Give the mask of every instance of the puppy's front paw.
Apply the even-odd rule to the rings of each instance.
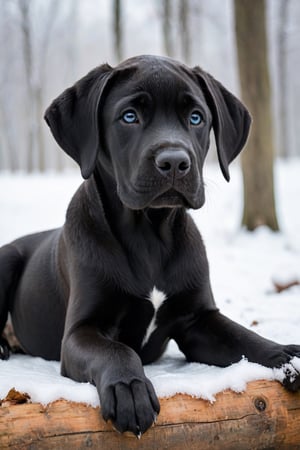
[[[275,378],[281,382],[285,388],[293,392],[300,391],[300,346],[290,345],[284,347],[285,353],[287,356],[287,362],[281,365],[281,367],[274,369]]]
[[[287,389],[293,392],[299,391],[300,387],[300,374],[298,370],[294,367],[293,360],[291,360],[290,363],[285,364],[282,369],[283,369],[284,377],[282,381],[283,386]]]
[[[111,420],[115,428],[121,433],[127,431],[132,432],[138,439],[155,421],[160,409],[159,403],[151,382],[147,379],[143,380],[139,379],[135,379],[128,384],[122,381],[118,382],[103,389],[100,394],[100,398],[102,413],[104,420]]]

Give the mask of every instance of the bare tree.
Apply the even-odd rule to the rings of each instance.
[[[68,71],[70,74],[73,82],[77,75],[78,63],[78,39],[79,35],[78,31],[80,27],[79,14],[79,0],[72,0],[69,7],[69,12],[66,25],[68,28],[68,32],[66,46],[66,50],[69,68],[68,66]]]
[[[284,157],[288,156],[289,145],[288,122],[289,118],[288,109],[288,100],[287,67],[287,36],[288,38],[287,28],[289,12],[290,0],[280,0],[279,5],[279,22],[277,39],[278,53],[278,64],[279,86],[278,92],[279,98],[279,128],[280,126],[279,135],[279,154]]]
[[[43,110],[43,92],[46,82],[46,61],[53,23],[58,10],[59,0],[52,0],[48,5],[47,9],[43,11],[43,25],[39,31],[39,36],[33,36],[33,22],[35,18],[33,9],[35,5],[34,0],[18,0],[19,11],[20,9],[23,51],[25,74],[25,79],[27,91],[27,98],[26,105],[28,117],[28,132],[27,167],[30,172],[37,168],[41,171],[44,171],[46,167],[45,154],[45,146],[43,136],[42,122]]]
[[[15,35],[8,43],[7,38],[11,33],[11,26],[7,9],[9,3],[5,2],[0,2],[0,59],[5,69],[0,71],[0,152],[1,157],[0,164],[0,168],[7,168],[13,171],[17,170],[19,167],[19,161],[15,136],[16,136],[15,121],[11,120],[12,115],[13,101],[10,90],[8,89],[10,78],[10,70],[15,68],[12,63],[11,52],[13,46],[11,42],[15,39]]]
[[[29,172],[35,169],[42,171],[46,170],[45,151],[45,146],[42,127],[43,123],[41,119],[43,115],[44,106],[43,101],[43,93],[46,82],[46,62],[48,49],[51,37],[51,33],[59,5],[59,0],[51,0],[42,12],[42,27],[39,27],[39,35],[34,35],[34,21],[38,21],[37,12],[34,8],[36,5],[34,0],[18,0],[21,21],[20,22],[22,37],[23,55],[25,72],[25,79],[27,94],[25,103],[28,116],[28,138],[27,161],[27,168]]]
[[[274,196],[273,167],[274,150],[271,117],[271,99],[266,30],[265,9],[265,0],[235,0],[235,20],[238,60],[242,98],[250,110],[253,116],[253,122],[252,131],[248,142],[246,151],[242,154],[242,166],[244,186],[244,202],[243,223],[250,231],[261,225],[267,225],[273,230],[278,230]]]
[[[179,33],[181,44],[181,50],[182,56],[184,60],[187,64],[190,64],[191,55],[190,49],[191,51],[190,44],[190,35],[189,12],[189,0],[180,0],[178,9],[179,15]]]
[[[24,71],[26,90],[26,96],[24,117],[27,117],[27,170],[30,172],[37,168],[42,171],[45,170],[45,151],[41,126],[42,108],[42,93],[44,78],[44,70],[45,58],[49,33],[49,23],[51,24],[53,17],[50,13],[44,27],[44,31],[41,37],[39,51],[35,52],[34,46],[33,25],[33,10],[34,2],[31,0],[18,0],[18,6],[20,14],[20,18],[21,40],[23,53]],[[50,2],[51,7],[55,11],[56,2]]]
[[[35,116],[36,138],[37,147],[38,167],[39,171],[44,171],[46,168],[46,152],[43,134],[42,121],[41,119],[44,113],[44,100],[43,95],[47,80],[47,74],[46,65],[48,51],[51,40],[51,34],[59,8],[60,0],[51,0],[46,11],[44,13],[44,19],[43,28],[40,32],[40,36],[36,59],[36,78],[34,83],[35,103]]]
[[[163,0],[163,38],[164,50],[167,56],[173,57],[174,55],[174,49],[172,35],[172,15],[171,0]]]
[[[114,0],[113,3],[113,20],[114,24],[113,28],[114,30],[114,48],[116,57],[118,62],[120,62],[123,58],[122,37],[122,19],[121,0]]]
[[[27,170],[30,172],[34,170],[34,138],[35,116],[34,110],[32,102],[34,97],[33,72],[33,63],[32,58],[33,54],[32,45],[32,31],[30,15],[31,0],[18,0],[18,6],[20,13],[21,40],[23,49],[24,71],[25,81],[27,94],[25,104],[24,117],[27,117],[28,124],[27,129],[27,138],[26,142],[27,146],[26,152],[27,158]]]

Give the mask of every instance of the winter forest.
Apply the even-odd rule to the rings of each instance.
[[[75,165],[56,145],[43,119],[44,111],[55,97],[94,67],[105,62],[114,65],[125,58],[139,54],[159,54],[171,56],[190,65],[200,65],[245,102],[253,117],[252,133],[248,143],[249,151],[241,158],[244,180],[244,198],[245,208],[242,222],[251,230],[264,223],[274,230],[278,229],[274,203],[273,162],[275,157],[288,158],[300,155],[300,138],[297,125],[299,123],[300,81],[298,68],[300,59],[300,2],[296,0],[213,0],[209,2],[200,0],[64,0],[0,0],[0,171],[43,172],[47,170],[59,171]],[[215,152],[210,152],[209,157],[215,159]],[[253,171],[256,175],[254,185]],[[260,195],[265,190],[266,196]]]
[[[34,171],[43,171],[48,168],[59,170],[71,163],[62,153],[54,149],[55,145],[43,120],[44,110],[55,96],[96,65],[105,62],[113,64],[132,55],[145,53],[168,54],[191,65],[200,65],[234,92],[239,93],[239,77],[237,63],[233,0],[181,0],[118,0],[0,0],[0,169]],[[300,137],[298,132],[300,92],[299,66],[300,62],[300,3],[296,0],[268,0],[266,7],[269,73],[271,78],[273,129],[277,154],[284,157],[300,155]]]

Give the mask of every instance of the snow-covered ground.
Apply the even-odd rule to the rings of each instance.
[[[283,283],[300,279],[300,159],[277,163],[275,172],[277,207],[281,233],[274,233],[263,227],[251,234],[240,228],[242,202],[241,175],[238,165],[231,168],[231,181],[228,185],[223,179],[217,166],[209,165],[205,172],[207,205],[192,214],[202,233],[206,245],[210,263],[212,284],[218,306],[226,315],[266,337],[282,343],[300,343],[300,286],[295,286],[278,294],[273,287],[273,280]],[[81,180],[77,172],[69,172],[62,175],[54,174],[28,176],[24,175],[0,174],[0,245],[24,234],[58,226],[63,223],[67,204]],[[216,393],[227,388],[239,391],[244,389],[248,381],[262,378],[269,379],[280,378],[281,374],[244,360],[225,369],[198,364],[187,364],[174,343],[171,343],[166,354],[157,362],[145,368],[159,396],[169,396],[179,391],[212,400]],[[76,383],[59,375],[59,363],[18,355],[7,361],[0,361],[0,398],[4,397],[11,387],[29,393],[33,401],[49,402],[61,397],[97,405],[98,400],[95,388],[87,383]]]

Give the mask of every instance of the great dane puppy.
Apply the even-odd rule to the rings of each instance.
[[[54,100],[46,112],[45,118],[58,144],[79,164],[84,181],[72,198],[63,228],[26,236],[1,248],[0,255],[0,325],[2,331],[10,311],[15,332],[25,352],[48,359],[61,359],[61,373],[75,380],[93,382],[98,390],[104,420],[110,419],[119,432],[130,431],[139,437],[152,425],[159,411],[159,403],[150,381],[145,376],[142,366],[158,359],[172,337],[189,361],[226,366],[238,361],[243,357],[269,367],[283,367],[285,372],[283,383],[288,389],[299,390],[300,376],[290,362],[294,356],[300,356],[300,346],[278,344],[265,339],[224,317],[217,308],[213,297],[205,248],[198,230],[187,212],[189,208],[200,208],[205,200],[202,168],[209,146],[210,130],[214,131],[219,162],[224,177],[229,180],[228,165],[242,150],[249,132],[250,116],[244,105],[206,72],[197,67],[190,68],[169,58],[150,56],[139,56],[125,61],[115,68],[105,65],[96,68]],[[2,358],[9,357],[6,342],[1,339]]]

